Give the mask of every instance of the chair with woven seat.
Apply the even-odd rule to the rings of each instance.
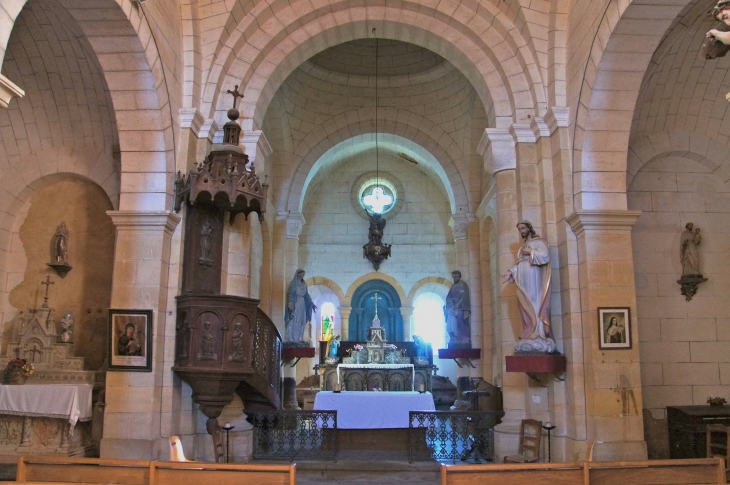
[[[538,462],[540,458],[540,445],[542,430],[542,422],[531,419],[525,419],[521,421],[520,430],[520,435],[519,446],[517,455],[509,455],[504,457],[504,463],[531,463]]]
[[[730,466],[730,427],[725,425],[717,424],[710,424],[706,426],[706,439],[707,449],[706,454],[707,458],[722,458],[725,462],[726,468]],[[724,434],[724,437],[719,440],[718,439],[713,440],[713,433],[716,437],[720,434]]]

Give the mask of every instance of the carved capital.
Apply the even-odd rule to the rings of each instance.
[[[470,221],[468,217],[465,215],[456,214],[458,215],[452,215],[449,221],[449,226],[451,227],[453,236],[455,240],[462,240],[468,238],[468,226]]]
[[[558,128],[565,128],[569,126],[569,107],[551,107],[546,114],[544,118],[544,121],[551,135]]]
[[[484,159],[484,169],[493,175],[500,171],[514,169],[516,168],[516,160],[515,139],[510,130],[497,128],[487,128],[480,141],[477,151]]]
[[[539,137],[539,133],[535,132],[531,124],[522,124],[514,123],[510,128],[510,132],[517,143],[535,143]]]
[[[199,137],[200,131],[205,121],[197,108],[181,108],[179,111],[180,128],[189,128],[196,137]]]
[[[575,234],[579,235],[587,230],[620,231],[630,231],[638,218],[642,213],[641,211],[619,210],[582,210],[574,213],[567,217],[566,220],[571,226]]]
[[[288,239],[298,239],[305,221],[304,216],[300,213],[288,213],[286,219],[286,231]]]
[[[22,89],[11,81],[6,77],[0,73],[0,107],[7,108],[12,98],[17,97],[22,97],[26,94]]]
[[[172,234],[182,218],[171,211],[116,211],[112,210],[106,212],[112,220],[117,230],[148,230],[158,228],[163,230],[169,234]]]
[[[207,138],[211,144],[214,142],[215,135],[218,131],[219,128],[217,122],[213,119],[208,119],[203,122],[201,126],[198,134],[198,138]]]
[[[260,157],[264,158],[256,165],[258,171],[262,170],[266,159],[273,153],[273,151],[263,131],[259,130],[243,131],[241,142],[245,149],[245,153],[249,156],[249,159],[252,164]]]

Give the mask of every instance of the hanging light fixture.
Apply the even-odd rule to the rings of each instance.
[[[375,50],[375,134],[376,156],[376,183],[375,188],[370,196],[373,199],[368,203],[373,210],[368,212],[370,222],[369,233],[369,242],[363,246],[363,257],[371,262],[375,270],[378,271],[381,263],[391,255],[391,244],[382,244],[382,238],[384,229],[386,222],[377,211],[376,207],[380,207],[381,212],[384,206],[391,203],[392,199],[389,195],[385,194],[383,189],[380,185],[379,174],[379,156],[378,133],[378,65],[379,41],[376,35],[376,28],[371,29],[376,41]]]

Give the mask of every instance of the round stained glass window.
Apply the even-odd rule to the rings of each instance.
[[[366,189],[361,197],[362,205],[370,212],[380,214],[384,214],[394,206],[395,201],[395,197],[393,197],[392,192],[382,185],[375,185]]]

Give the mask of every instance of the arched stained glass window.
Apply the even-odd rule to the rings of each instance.
[[[413,321],[413,334],[419,336],[426,342],[430,343],[435,354],[438,348],[446,348],[446,326],[443,308],[445,301],[438,295],[431,292],[427,292],[417,296],[414,302]]]
[[[330,302],[327,302],[321,305],[320,312],[321,316],[322,340],[325,341],[330,339],[334,334],[334,324],[335,322],[334,317],[335,309],[334,304]]]

